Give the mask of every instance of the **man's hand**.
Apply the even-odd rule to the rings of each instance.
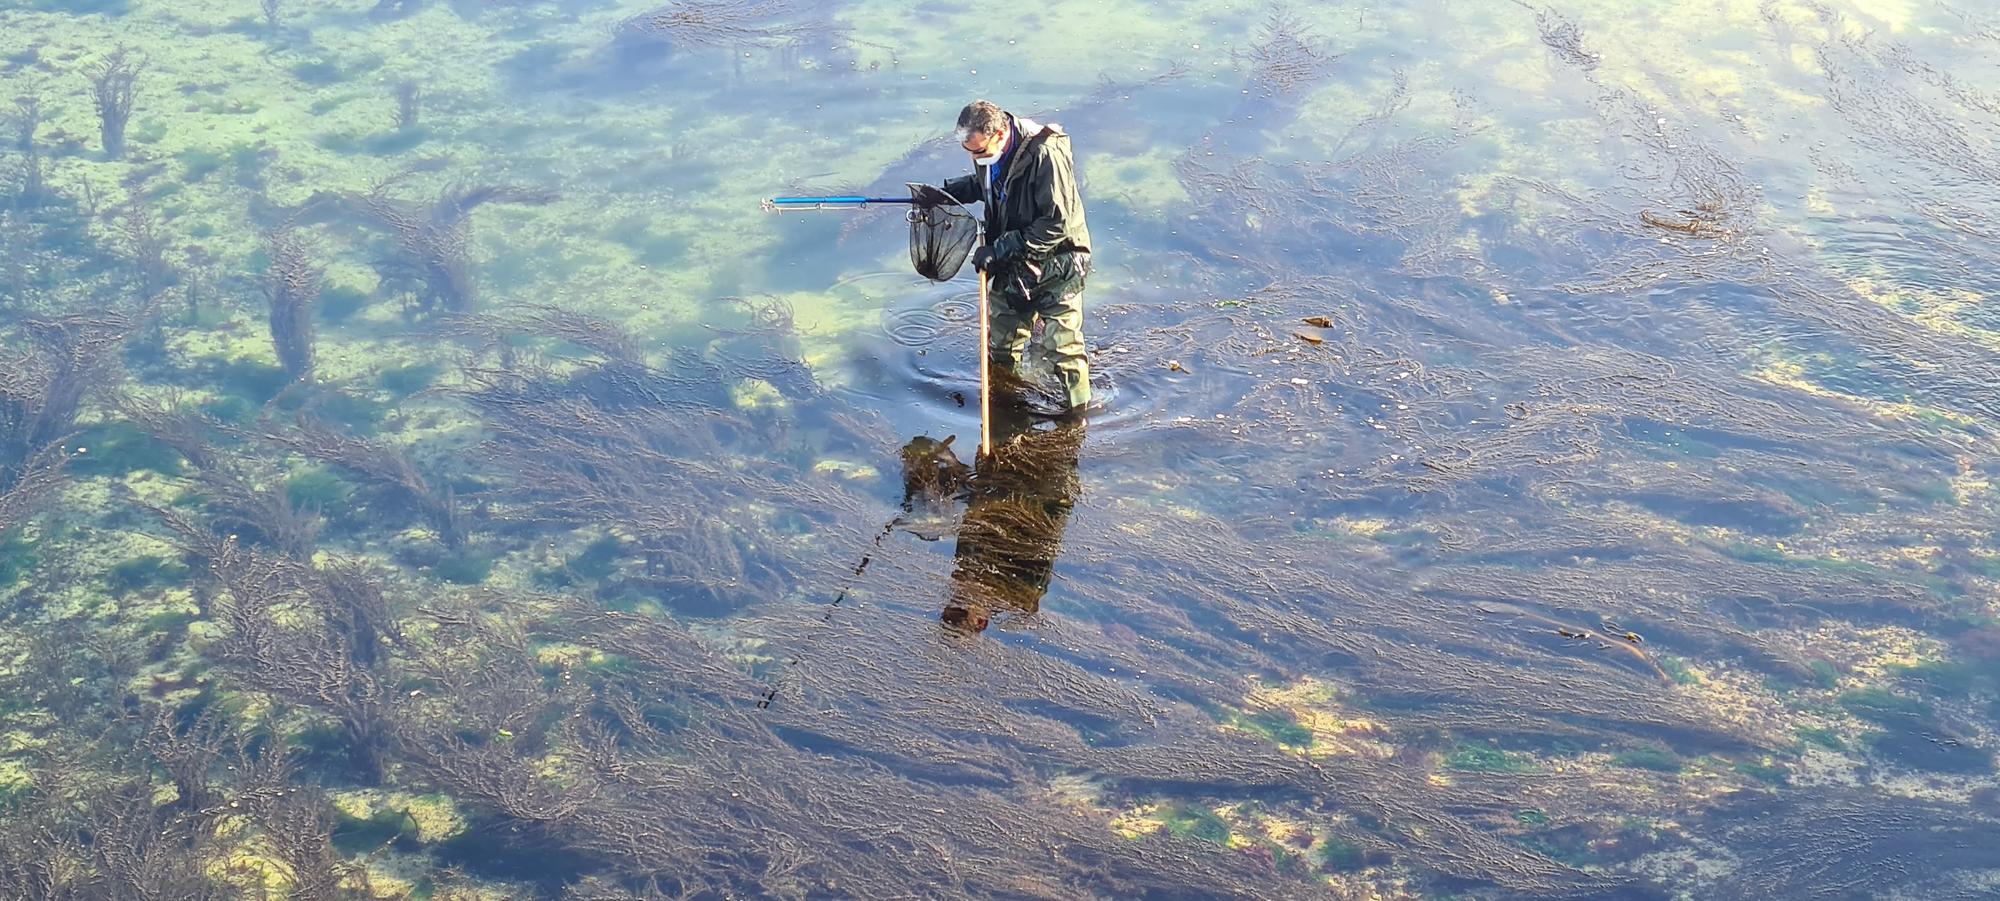
[[[991,243],[996,258],[1004,261],[1023,256],[1024,246],[1023,236],[1019,230],[1011,230],[1000,235]]]
[[[971,264],[977,271],[986,272],[994,260],[994,251],[991,247],[982,245],[974,249],[970,258]]]

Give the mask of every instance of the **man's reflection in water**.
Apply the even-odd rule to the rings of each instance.
[[[994,398],[992,427],[995,452],[977,461],[963,487],[966,509],[959,527],[949,598],[940,618],[947,624],[974,632],[985,629],[993,612],[1004,610],[1035,613],[1049,585],[1078,488],[1077,466],[1085,429],[1081,421],[1038,424],[1029,407],[1002,394]],[[966,473],[948,445],[919,437],[904,448],[906,489],[915,483],[920,491],[953,487],[941,483]],[[906,493],[906,509],[913,503]]]

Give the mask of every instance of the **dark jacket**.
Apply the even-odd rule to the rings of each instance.
[[[1090,246],[1084,211],[1075,177],[1069,136],[1056,124],[1044,125],[1009,115],[1011,141],[999,190],[1003,203],[990,202],[986,188],[987,175],[980,166],[972,174],[947,181],[942,189],[960,203],[985,202],[985,229],[998,260],[1023,259],[1037,263],[1058,252],[1069,250],[1088,253]]]

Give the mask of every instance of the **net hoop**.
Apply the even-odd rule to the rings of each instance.
[[[980,222],[966,207],[934,185],[908,183],[913,203],[908,213],[911,262],[917,273],[935,282],[945,282],[955,277],[979,240]]]

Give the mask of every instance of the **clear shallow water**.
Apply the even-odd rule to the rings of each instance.
[[[12,443],[0,532],[10,627],[7,878],[58,895],[19,861],[55,856],[114,879],[330,894],[1177,897],[1977,897],[1993,890],[2000,655],[1993,517],[1992,151],[1998,19],[1936,3],[1456,4],[1051,4],[1009,44],[962,4],[681,4],[641,43],[625,6],[546,4],[278,11],[167,4],[6,11],[7,87],[42,97],[30,150],[10,151],[8,340],[26,374],[56,365],[38,317],[160,298],[159,330],[132,328],[125,369],[79,412],[63,487]],[[778,192],[888,193],[965,167],[945,133],[972,95],[1062,123],[1074,134],[1096,248],[1087,327],[1104,408],[1082,433],[1040,425],[972,478],[910,439],[951,437],[963,462],[978,430],[971,281],[933,286],[909,274],[895,213],[765,215],[755,200]],[[308,257],[324,268],[313,383],[284,390],[259,281],[279,252],[260,235],[299,209]],[[105,158],[84,75],[112,42],[146,51],[124,159]],[[408,238],[448,190],[515,185],[463,216],[461,280],[422,267],[459,246]],[[106,861],[47,835],[127,835],[184,866]],[[421,84],[414,122],[397,123],[402,82]],[[139,219],[169,236],[152,271]],[[954,609],[991,622],[978,634],[941,625]]]

